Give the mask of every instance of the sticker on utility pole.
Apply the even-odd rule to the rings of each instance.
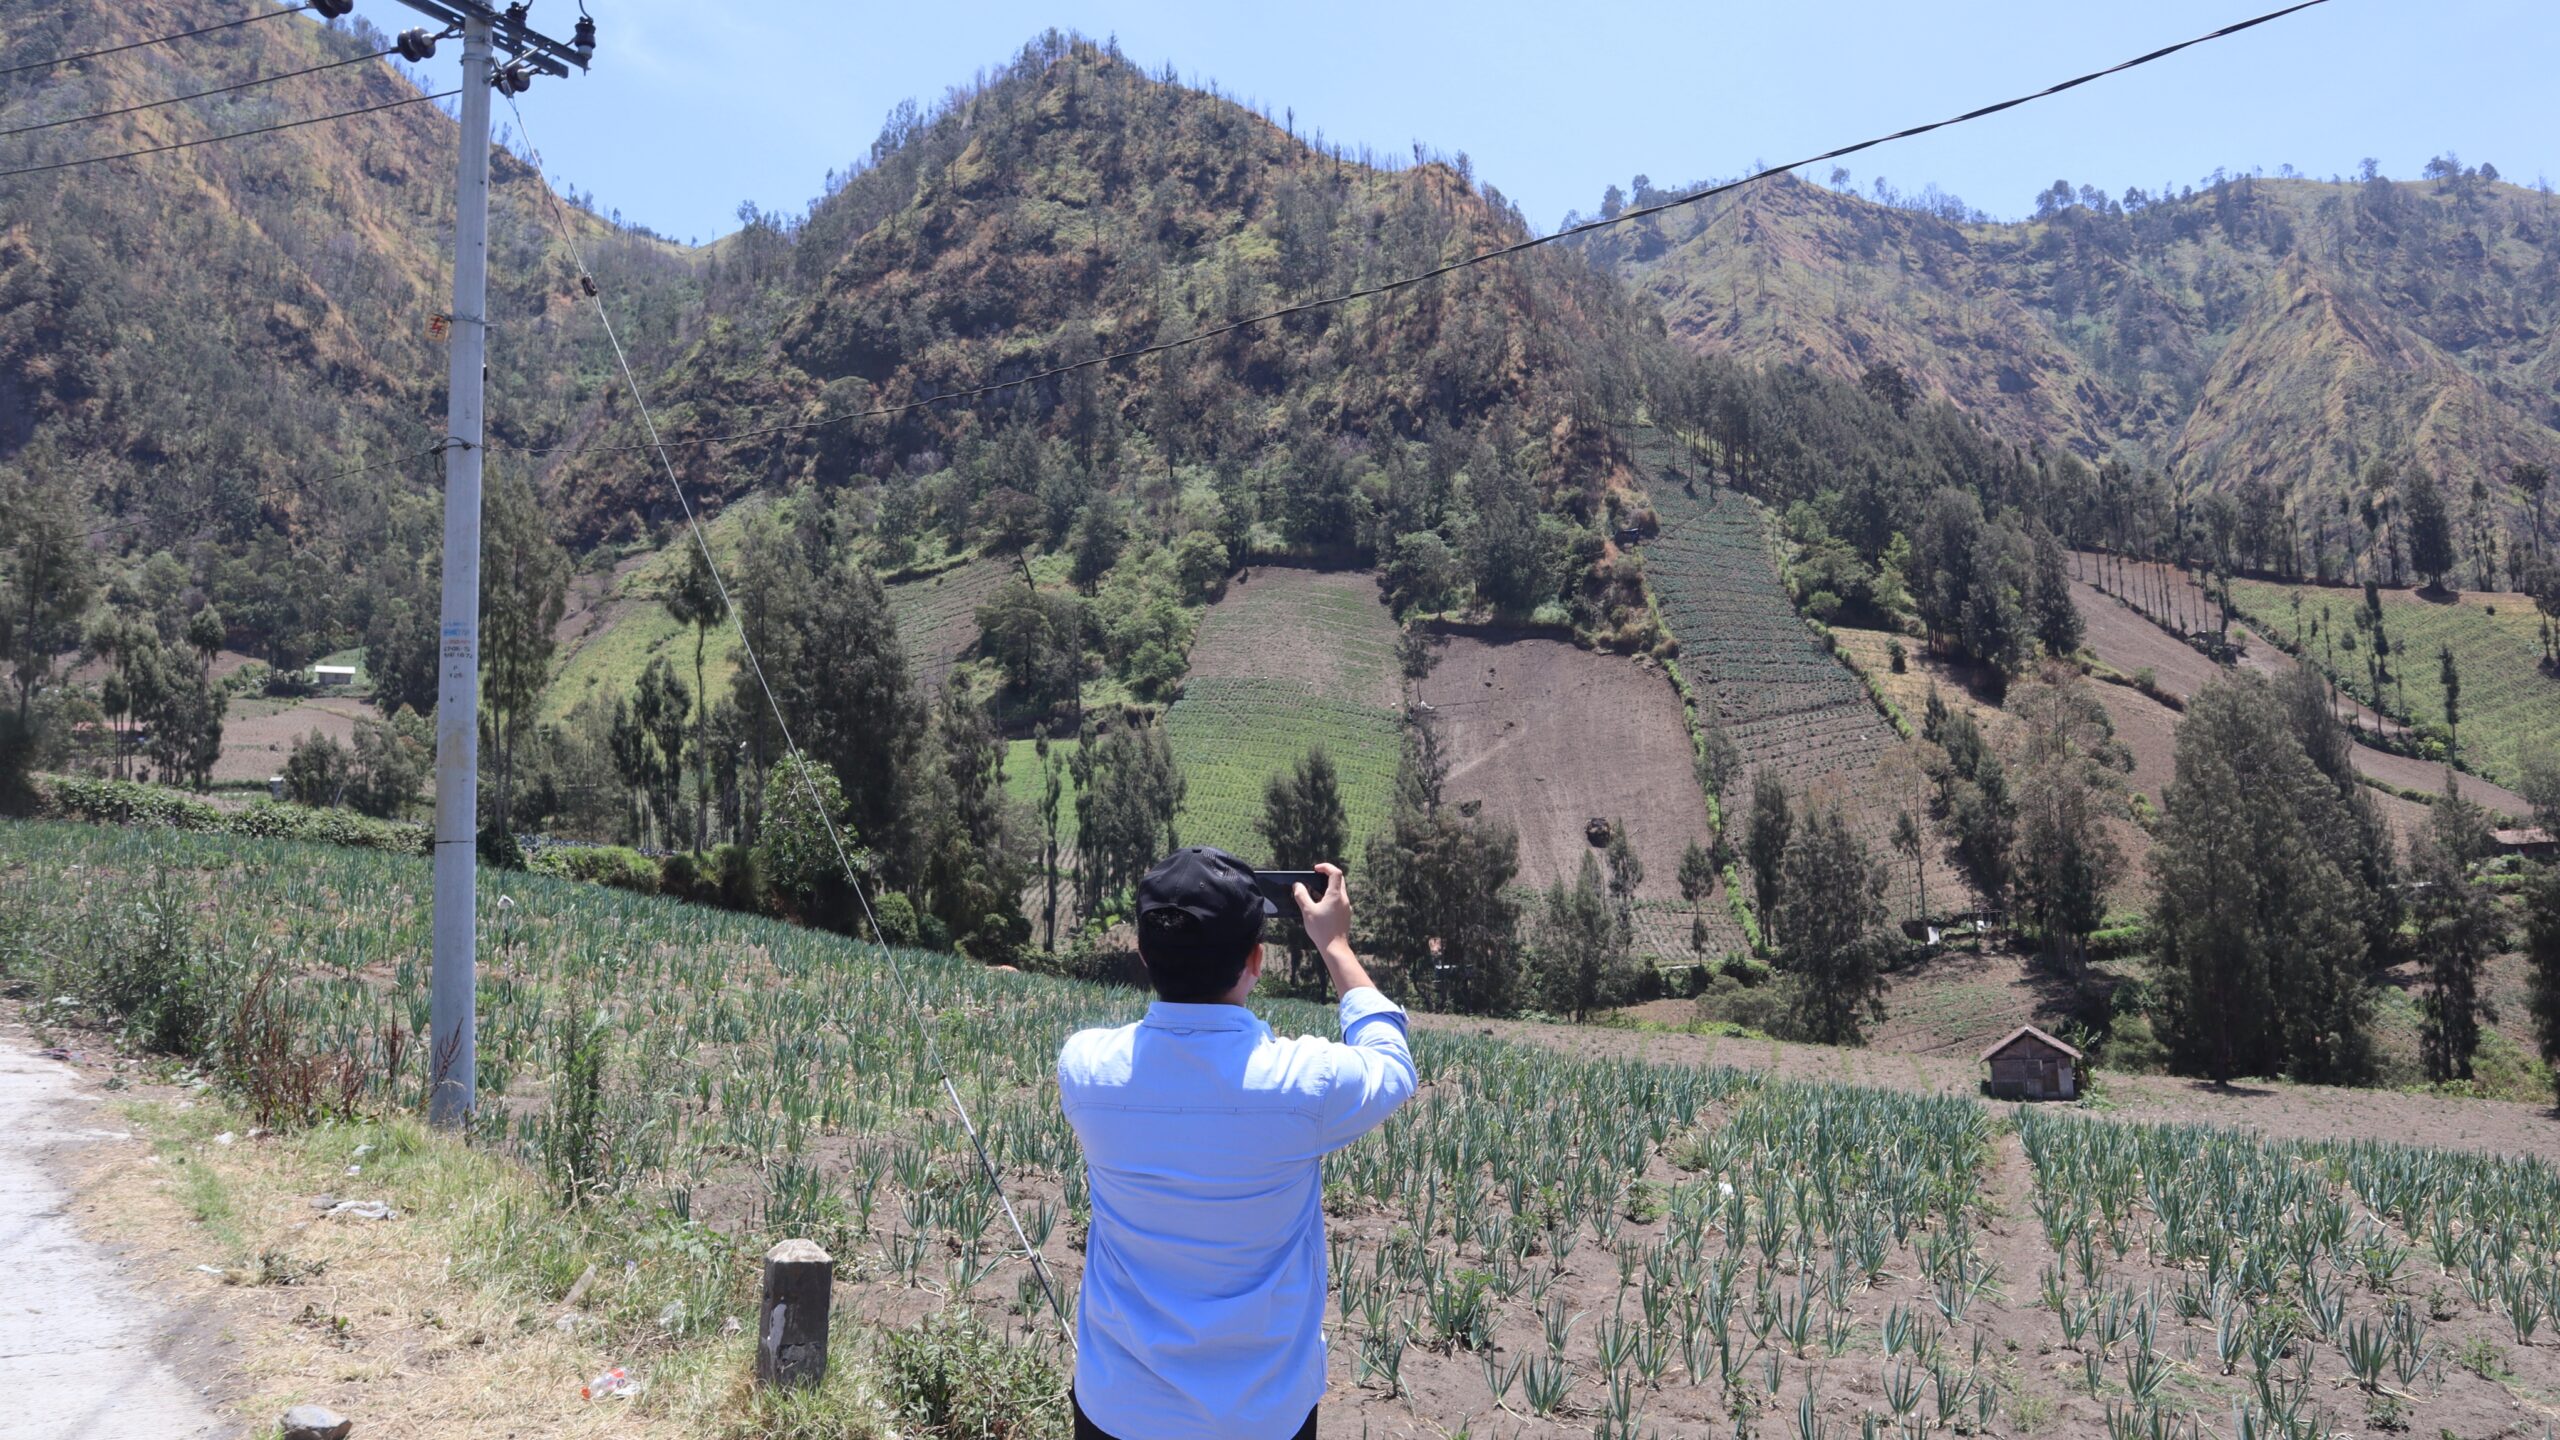
[[[442,656],[448,660],[469,661],[474,658],[475,649],[471,626],[459,622],[444,624],[442,632]]]
[[[451,324],[450,317],[441,313],[429,316],[427,330],[430,340],[441,341],[448,338]]]

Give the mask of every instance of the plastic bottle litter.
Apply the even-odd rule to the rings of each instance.
[[[629,1399],[638,1393],[640,1384],[630,1378],[624,1368],[616,1366],[591,1379],[582,1389],[582,1397],[590,1401],[608,1397]]]

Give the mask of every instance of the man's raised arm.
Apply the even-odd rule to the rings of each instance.
[[[1343,1044],[1334,1051],[1335,1073],[1325,1101],[1324,1129],[1327,1148],[1339,1148],[1381,1123],[1416,1090],[1419,1078],[1410,1053],[1405,1012],[1377,989],[1349,944],[1350,908],[1346,880],[1338,866],[1320,862],[1315,868],[1328,877],[1326,893],[1319,900],[1300,885],[1294,890],[1309,939],[1314,943],[1338,995]]]

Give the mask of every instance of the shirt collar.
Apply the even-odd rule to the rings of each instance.
[[[1261,1019],[1246,1008],[1220,1003],[1188,1003],[1160,1000],[1152,1001],[1141,1025],[1147,1028],[1186,1033],[1257,1032],[1265,1028]]]

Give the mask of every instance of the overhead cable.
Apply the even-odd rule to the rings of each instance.
[[[395,53],[395,49],[387,48],[365,54],[289,72],[257,77],[232,84],[179,96],[0,130],[1,138],[81,123],[118,117],[310,75],[361,63]]]
[[[577,268],[582,288],[592,303],[671,490],[736,634],[748,669],[761,690],[814,813],[821,819],[847,882],[859,904],[884,968],[895,980],[911,1020],[922,1039],[926,1057],[970,1141],[983,1176],[1069,1345],[1073,1345],[1073,1325],[1049,1276],[1041,1250],[1033,1244],[1003,1185],[980,1131],[956,1085],[925,1012],[924,1002],[892,955],[837,822],[824,803],[749,636],[742,608],[733,599],[699,518],[663,444],[658,444],[655,422],[582,251],[556,194],[544,185],[556,227]],[[540,155],[513,95],[502,91],[537,168]]]
[[[277,10],[181,32],[4,68],[0,68],[0,77],[55,67],[80,61],[163,44],[230,29],[309,10],[313,7],[307,3],[293,5]]]
[[[359,116],[452,97],[460,93],[459,88],[431,94],[421,94],[363,107],[291,120],[245,130],[116,153],[4,170],[0,170],[1,179],[165,153]]]
[[[2329,2],[2301,1],[2040,89],[1939,120],[1848,144],[1652,204],[1489,249],[1406,276],[1276,308],[1168,340],[1047,367],[1017,377],[919,399],[806,421],[788,422],[731,432],[633,444],[556,446],[522,453],[617,453],[675,446],[697,446],[800,432],[978,398],[1092,368],[1149,357],[1295,316],[1397,292],[1468,268],[1699,203],[1780,174],[1997,114]]]

